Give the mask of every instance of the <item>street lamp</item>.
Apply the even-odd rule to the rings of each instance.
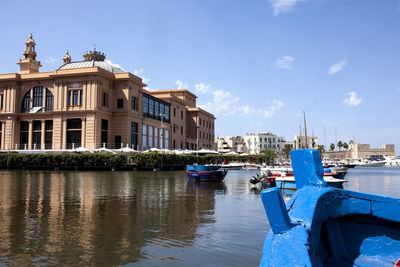
[[[11,143],[12,129],[12,125],[10,125],[9,128],[9,134],[8,149],[7,165],[7,169],[8,171],[9,164],[10,148]],[[7,119],[10,120],[13,118],[9,116],[8,115]]]
[[[199,139],[198,130],[200,127],[199,125],[195,125],[196,131],[196,141],[197,145],[196,149],[197,147],[196,153],[196,157],[198,162],[198,158],[199,144]]]
[[[159,115],[161,118],[161,127],[160,138],[161,136],[160,145],[162,151],[163,148],[163,130],[164,132],[163,127],[163,121],[166,115],[167,114],[160,113]]]

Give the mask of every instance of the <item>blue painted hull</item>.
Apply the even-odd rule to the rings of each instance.
[[[261,196],[271,227],[264,244],[263,256],[259,266],[393,266],[400,257],[400,199],[380,196],[328,187],[322,178],[323,170],[318,151],[314,150],[298,150],[292,152],[291,155],[297,190],[286,205],[283,200],[281,191],[277,188],[266,189],[261,192]]]
[[[226,170],[206,171],[191,171],[187,170],[186,173],[189,178],[192,179],[199,181],[210,182],[222,182],[224,179],[228,171]]]
[[[285,189],[289,189],[296,190],[296,186],[295,182],[287,181],[276,181],[276,185],[278,188]]]

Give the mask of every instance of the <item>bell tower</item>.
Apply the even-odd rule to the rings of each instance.
[[[31,33],[25,44],[26,45],[25,50],[23,53],[24,58],[23,59],[19,59],[19,62],[17,63],[20,67],[20,74],[23,74],[38,73],[41,66],[40,61],[36,61],[36,57],[37,55],[35,51],[35,42],[32,36],[32,34]]]

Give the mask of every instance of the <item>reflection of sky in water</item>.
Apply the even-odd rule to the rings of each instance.
[[[257,171],[229,171],[224,183],[196,183],[188,179],[183,171],[171,172],[88,172],[26,171],[19,170],[0,173],[0,255],[8,255],[0,259],[0,264],[10,262],[22,265],[40,264],[93,265],[185,266],[258,266],[263,244],[269,226],[260,197],[260,190],[252,187],[249,180]],[[345,189],[397,197],[400,187],[400,168],[362,168],[350,169],[345,179],[349,181],[343,185]],[[287,189],[283,193],[286,202],[294,192]]]
[[[359,168],[349,169],[347,174],[345,178],[348,182],[344,184],[344,189],[363,192],[368,193],[381,195],[395,197],[399,197],[400,187],[400,167],[391,168],[381,167],[372,167],[370,168]]]

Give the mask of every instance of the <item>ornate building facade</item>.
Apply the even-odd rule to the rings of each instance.
[[[29,150],[68,149],[82,147],[91,149],[100,147],[117,148],[127,146],[140,151],[153,147],[174,149],[179,148],[197,149],[197,143],[192,140],[200,140],[198,148],[213,148],[215,116],[201,109],[196,107],[196,96],[187,90],[146,91],[141,78],[105,62],[105,54],[95,50],[86,52],[82,61],[72,61],[68,51],[63,58],[63,65],[53,72],[39,72],[41,64],[36,58],[36,44],[31,34],[26,43],[23,59],[19,59],[20,73],[0,74],[0,150]],[[187,95],[195,102],[185,101]]]

